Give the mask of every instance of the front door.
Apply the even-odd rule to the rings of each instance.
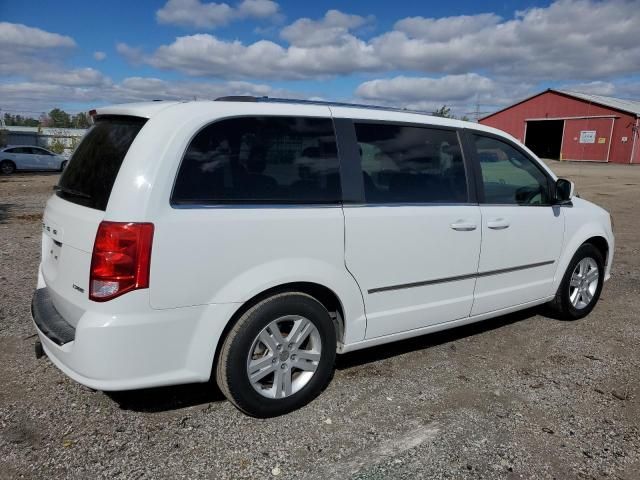
[[[32,154],[32,147],[16,147],[11,152],[16,154],[17,164],[17,169],[33,170],[38,168],[38,163],[37,156]]]
[[[553,294],[552,287],[563,240],[564,217],[560,207],[551,205],[551,179],[533,158],[511,144],[493,136],[470,135],[473,150],[481,171],[484,199],[481,203],[482,223],[482,245],[472,315],[482,314],[538,300]]]
[[[345,205],[345,261],[348,269],[358,282],[364,298],[367,316],[366,338],[373,338],[463,318],[470,314],[480,246],[480,210],[478,205],[470,202],[466,171],[456,131],[399,124],[361,122],[355,121],[355,131],[358,143],[365,202],[357,205]]]

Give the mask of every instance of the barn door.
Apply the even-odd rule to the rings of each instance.
[[[562,145],[562,160],[580,160],[606,162],[609,160],[609,155],[613,123],[616,119],[612,117],[605,118],[565,119],[564,133]]]

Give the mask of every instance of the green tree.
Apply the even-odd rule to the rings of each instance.
[[[72,121],[74,128],[87,128],[90,126],[90,122],[89,117],[85,112],[80,112],[74,116]]]
[[[56,138],[53,141],[49,146],[50,150],[57,154],[61,154],[65,151],[65,147],[64,143],[60,140]]]
[[[448,118],[455,118],[451,113],[451,109],[445,105],[442,106],[442,107],[432,112],[433,117],[434,116]]]
[[[14,115],[8,113],[4,113],[4,121],[7,126],[39,126],[39,120],[29,117],[24,117],[18,114]]]
[[[66,112],[58,108],[55,108],[50,111],[48,115],[50,120],[50,124],[49,126],[57,128],[68,128],[72,126],[70,115]]]

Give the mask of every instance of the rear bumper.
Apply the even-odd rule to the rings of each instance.
[[[149,310],[145,313],[115,314],[88,311],[83,314],[75,329],[65,321],[56,310],[46,288],[36,290],[32,304],[33,321],[46,355],[61,371],[74,380],[93,389],[108,391],[128,390],[196,382],[207,382],[210,376],[215,350],[226,321],[237,308],[237,304],[223,304],[196,306],[169,310]],[[127,293],[145,296],[144,291]]]
[[[54,343],[60,346],[73,341],[75,337],[75,328],[67,322],[58,312],[53,304],[51,297],[47,288],[40,288],[35,291],[32,300],[31,309],[32,317],[40,333],[41,332]]]

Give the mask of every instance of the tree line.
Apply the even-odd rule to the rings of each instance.
[[[48,127],[59,128],[88,128],[91,124],[89,115],[83,111],[76,114],[70,114],[58,108],[54,108],[49,113],[43,113],[38,119],[18,114],[14,115],[9,113],[4,113],[4,121],[6,126]]]

